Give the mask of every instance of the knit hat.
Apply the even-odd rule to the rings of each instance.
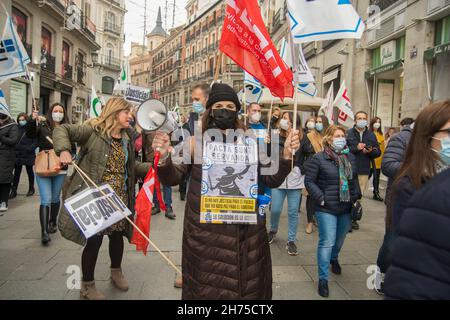
[[[212,87],[211,91],[210,91],[208,100],[205,108],[209,108],[214,104],[221,101],[232,101],[236,106],[238,112],[241,108],[241,104],[236,93],[235,92],[231,87],[225,84],[219,83],[215,83]]]

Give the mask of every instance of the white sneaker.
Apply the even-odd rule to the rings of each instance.
[[[4,212],[8,210],[8,208],[6,204],[6,202],[2,202],[0,205],[0,212]]]

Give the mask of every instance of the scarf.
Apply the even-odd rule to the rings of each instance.
[[[339,172],[339,196],[340,202],[350,202],[351,200],[350,196],[349,183],[350,180],[353,179],[353,174],[351,165],[348,159],[349,150],[348,147],[341,151],[342,152],[337,152],[328,147],[326,147],[324,151],[334,162],[338,164]]]

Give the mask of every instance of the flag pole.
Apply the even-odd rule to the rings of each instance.
[[[298,100],[298,89],[299,83],[296,83],[295,86],[294,91],[295,89],[294,96],[294,108],[293,113],[294,111],[293,118],[293,131],[297,130],[297,118]],[[292,150],[292,155],[293,155],[291,163],[291,167],[293,168],[294,157],[296,150]]]
[[[37,111],[36,104],[36,98],[33,86],[33,82],[27,65],[25,65],[26,72],[30,82],[30,86],[32,98],[32,104],[33,112],[36,111]]]
[[[77,172],[79,173],[83,180],[86,179],[102,194],[113,208],[122,214],[127,221],[140,233],[143,238],[149,242],[157,251],[169,264],[169,265],[173,267],[177,273],[182,274],[181,270],[161,251],[145,234],[140,228],[136,226],[132,220],[119,208],[117,206],[104,192],[76,163],[72,162],[72,164]],[[46,137],[49,142],[53,144],[53,140],[49,137]]]
[[[270,127],[272,115],[273,106],[274,100],[273,95],[271,99],[271,104],[270,106],[268,120],[267,131],[268,133],[271,128]]]
[[[242,98],[244,113],[244,125],[246,128],[247,124],[247,113],[246,98],[246,94],[245,81],[244,84],[244,88]]]

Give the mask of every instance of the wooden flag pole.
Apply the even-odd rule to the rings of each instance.
[[[220,67],[222,63],[223,57],[223,53],[224,52],[220,51],[219,56],[217,58],[216,63],[216,67],[214,76],[214,80],[213,82],[217,81],[219,77],[219,73]],[[220,65],[219,63],[220,60]]]
[[[182,274],[181,270],[154,244],[145,234],[140,228],[136,226],[132,220],[125,215],[120,208],[118,208],[114,202],[110,199],[107,196],[91,178],[76,164],[73,161],[72,164],[77,172],[81,175],[83,180],[85,181],[84,178],[88,180],[94,187],[98,189],[98,190],[114,208],[115,210],[119,211],[130,224],[140,233],[143,238],[149,242],[157,251],[169,264],[169,265],[173,267],[177,273]],[[52,138],[47,137],[48,141],[49,141],[53,144]]]

